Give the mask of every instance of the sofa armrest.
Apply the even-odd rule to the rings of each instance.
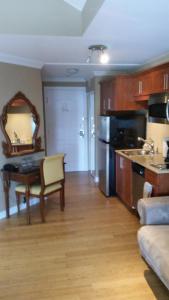
[[[138,201],[137,209],[140,217],[140,222],[141,224],[150,225],[155,224],[153,225],[165,224],[169,224],[169,196],[162,196],[160,197],[155,197],[147,198],[143,198]]]

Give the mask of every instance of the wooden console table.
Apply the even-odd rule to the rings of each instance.
[[[2,170],[3,178],[3,185],[5,197],[6,213],[7,218],[11,217],[10,216],[9,209],[9,192],[11,181],[13,181],[27,185],[26,186],[26,195],[25,193],[27,212],[27,223],[30,224],[30,200],[29,202],[30,196],[30,185],[40,180],[40,168],[35,170],[34,170],[27,173],[14,172]]]

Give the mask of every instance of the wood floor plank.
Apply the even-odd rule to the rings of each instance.
[[[19,216],[13,216],[8,220],[0,221],[0,299],[7,300],[99,300],[169,300],[169,292],[153,272],[140,257],[136,236],[139,226],[139,220],[127,210],[117,198],[105,198],[91,179],[87,172],[67,174],[66,183],[66,203],[65,212],[60,212],[58,195],[49,199],[46,206],[46,223],[41,225],[40,220],[39,205],[31,208],[32,225],[26,225],[26,215],[24,210]]]

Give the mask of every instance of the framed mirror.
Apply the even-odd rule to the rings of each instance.
[[[31,102],[22,92],[18,92],[4,107],[1,117],[1,125],[6,141],[2,142],[3,153],[8,157],[17,156],[31,153],[41,151],[41,138],[37,136],[40,124],[40,119],[35,107]]]

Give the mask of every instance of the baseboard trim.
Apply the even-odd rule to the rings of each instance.
[[[37,205],[35,204],[39,203],[39,200],[37,198],[34,198],[30,199],[30,206]],[[17,213],[17,206],[14,206],[10,207],[10,215],[13,215]],[[0,219],[5,219],[6,217],[6,210],[4,210],[0,212]],[[22,210],[26,209],[26,203],[22,203],[20,206],[20,210]]]

